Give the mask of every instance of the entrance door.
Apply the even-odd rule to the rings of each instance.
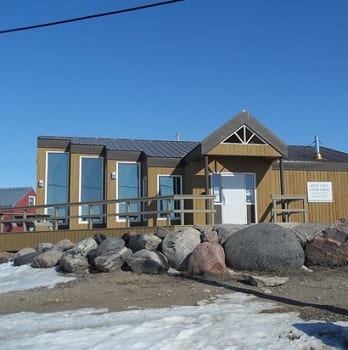
[[[254,191],[255,193],[254,174],[241,174],[235,173],[235,174],[221,175],[221,201],[222,205],[221,209],[222,219],[222,223],[227,224],[227,223],[236,224],[246,224],[254,221],[255,201]]]

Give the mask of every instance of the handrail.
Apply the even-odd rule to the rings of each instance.
[[[211,224],[214,224],[214,195],[195,195],[186,194],[182,195],[160,196],[128,198],[106,200],[73,202],[48,204],[32,206],[10,207],[4,207],[0,208],[0,232],[3,232],[3,225],[11,220],[4,218],[10,216],[15,209],[16,213],[12,215],[18,215],[18,211],[22,211],[23,218],[16,219],[16,222],[22,222],[24,231],[26,228],[27,216],[32,215],[28,210],[35,213],[38,211],[44,211],[47,213],[48,209],[54,208],[54,215],[51,215],[44,219],[54,223],[54,230],[58,230],[59,223],[64,220],[79,219],[87,221],[89,230],[93,228],[93,221],[97,218],[104,219],[110,216],[117,217],[125,217],[126,226],[130,228],[131,219],[135,217],[154,215],[157,217],[165,216],[168,227],[173,219],[180,220],[180,225],[185,225],[185,214],[204,213],[208,215],[207,221]],[[77,207],[88,206],[88,214],[80,213],[76,215],[59,215],[59,209],[66,208]],[[208,202],[208,206],[203,209],[193,209],[185,207],[185,201],[189,201],[198,200],[203,200]],[[147,203],[156,202],[156,210],[147,210]],[[93,207],[100,206],[105,209],[101,213],[93,213]],[[125,204],[126,211],[120,213],[118,204]],[[131,204],[137,204],[138,211],[131,211]],[[116,204],[116,209],[111,211],[107,206]],[[171,205],[176,201],[180,203],[177,209]],[[164,202],[163,208],[161,210],[158,203]]]
[[[306,195],[271,195],[272,205],[272,220],[275,224],[277,221],[277,215],[280,214],[283,216],[283,220],[289,222],[289,218],[290,214],[299,213],[303,213],[303,218],[305,223],[309,222],[308,221],[308,206],[307,199]],[[290,203],[297,201],[302,201],[302,208],[289,208]],[[277,208],[278,202],[283,207],[280,209]]]

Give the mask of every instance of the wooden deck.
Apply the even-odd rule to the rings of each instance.
[[[7,233],[0,233],[0,251],[6,251],[15,252],[25,247],[30,247],[35,249],[39,243],[56,243],[61,240],[66,239],[76,242],[88,237],[92,237],[98,233],[102,233],[109,237],[121,237],[123,234],[131,232],[136,234],[147,233],[153,233],[156,231],[156,227],[143,227],[121,228],[115,228],[111,229],[103,228],[88,230],[70,230],[48,231],[23,232]],[[184,226],[172,226],[160,227],[172,231],[182,229]]]

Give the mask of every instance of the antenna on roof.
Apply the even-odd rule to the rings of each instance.
[[[180,134],[178,131],[176,134],[176,141],[180,141],[181,139],[180,138]]]

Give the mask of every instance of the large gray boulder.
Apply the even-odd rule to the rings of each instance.
[[[304,263],[304,252],[301,246],[294,236],[290,234],[286,229],[278,225],[270,223],[260,223],[248,227],[235,233],[228,238],[224,245],[227,266],[233,268],[241,270],[258,271],[279,271],[299,269]]]
[[[60,263],[61,267],[64,272],[73,273],[83,273],[88,271],[89,269],[89,264],[87,258],[83,255],[70,250],[63,255],[60,261]]]
[[[179,271],[187,270],[190,256],[196,246],[201,243],[201,233],[197,230],[193,228],[186,228],[180,231],[175,231],[171,232],[166,236],[162,242],[162,251],[169,261],[169,265]]]
[[[154,274],[158,274],[163,273],[168,271],[169,267],[168,260],[161,252],[144,249],[136,252],[131,255],[127,260],[127,264],[132,271],[137,273]]]
[[[222,246],[230,236],[236,232],[237,232],[245,228],[246,226],[247,225],[235,224],[222,224],[214,227],[213,230],[217,232],[218,237],[218,241]]]
[[[126,262],[128,258],[132,255],[132,251],[129,249],[125,247],[122,248],[116,252],[109,252],[105,254],[98,256],[94,259],[94,264],[97,269],[101,272],[112,272],[120,269]]]
[[[197,275],[206,274],[221,275],[225,274],[226,270],[225,257],[224,250],[220,244],[208,242],[206,241],[196,246],[191,255],[189,261],[188,272],[192,274]]]
[[[62,257],[63,255],[63,251],[56,249],[52,249],[43,252],[33,258],[33,260],[31,266],[35,268],[48,268],[56,266]]]
[[[153,234],[141,234],[137,235],[133,235],[129,237],[129,240],[126,246],[134,252],[144,249],[153,250],[157,250],[157,249],[160,245],[162,243],[162,239],[160,239],[157,235]]]
[[[99,268],[96,264],[95,260],[99,257],[114,254],[117,256],[118,252],[122,250],[125,246],[125,242],[122,238],[118,237],[115,237],[111,238],[107,238],[101,241],[97,248],[90,250],[87,256],[90,265],[97,267],[98,270],[102,271],[109,268],[103,267],[102,268],[102,264],[106,264],[107,266],[107,260],[112,259],[118,259],[115,257],[109,257],[106,259],[100,259],[99,262]],[[104,261],[104,263],[101,262]]]
[[[104,240],[97,246],[96,251],[96,256],[104,255],[111,252],[117,252],[123,248],[124,246],[125,248],[125,242],[122,238],[118,237],[113,237],[111,238],[107,238]]]
[[[86,257],[90,251],[97,248],[98,246],[97,242],[92,238],[90,237],[88,238],[86,238],[76,243],[75,246],[70,250],[75,254],[79,254]]]
[[[40,254],[39,252],[35,251],[22,255],[19,255],[14,258],[13,261],[15,266],[28,265],[32,264],[34,257]]]

